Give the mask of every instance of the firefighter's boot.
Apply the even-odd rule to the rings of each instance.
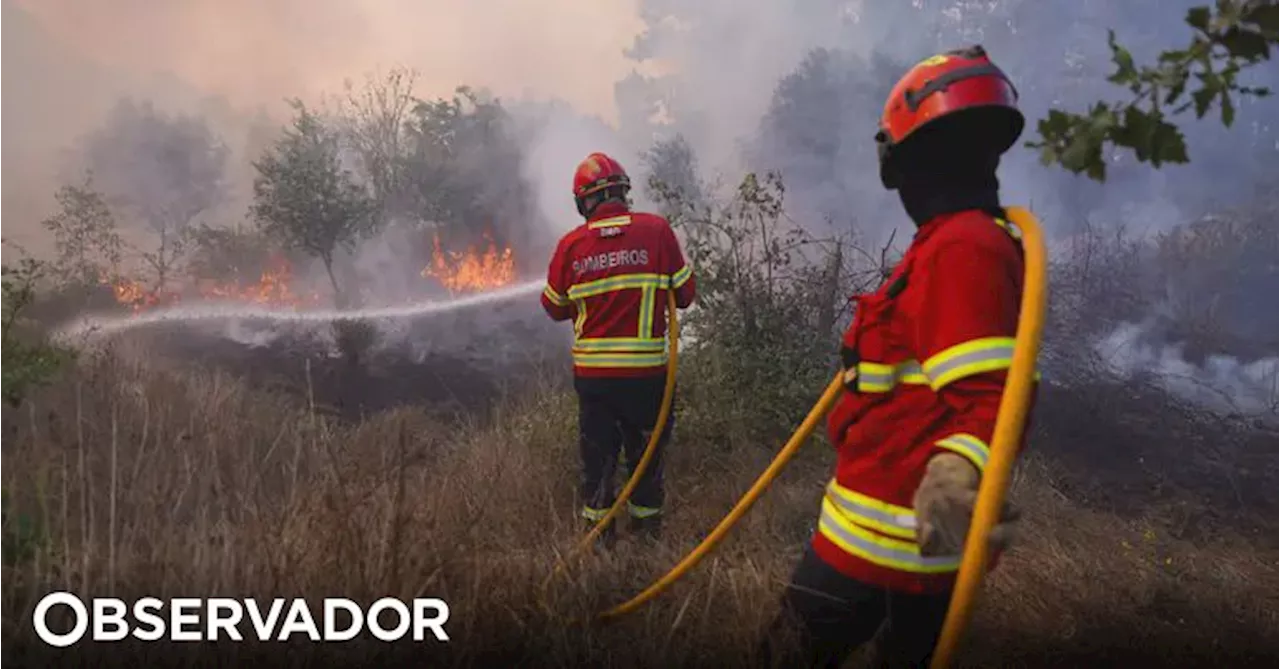
[[[628,529],[630,534],[641,540],[648,542],[657,542],[660,538],[661,534],[662,516],[659,514],[643,517],[644,518],[631,516]]]

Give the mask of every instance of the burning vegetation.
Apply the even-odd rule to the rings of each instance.
[[[320,305],[323,296],[317,291],[299,289],[292,263],[282,255],[272,255],[256,281],[199,279],[187,288],[176,290],[157,287],[142,279],[123,276],[116,277],[102,276],[100,283],[111,288],[115,301],[137,313],[191,299],[233,302],[279,308],[305,308]],[[464,251],[452,251],[443,249],[439,235],[434,235],[430,262],[420,272],[421,277],[436,280],[453,295],[487,291],[512,284],[515,279],[514,251],[508,247],[502,249],[486,234],[487,248],[481,250],[471,246]]]
[[[256,282],[202,280],[197,282],[191,289],[177,291],[148,287],[145,282],[125,277],[113,279],[103,278],[101,283],[111,286],[115,300],[137,313],[160,306],[169,305],[194,297],[207,300],[230,301],[265,306],[294,308],[318,305],[322,297],[317,291],[301,292],[294,288],[294,276],[292,264],[284,257],[272,256]]]
[[[514,283],[515,273],[513,250],[508,247],[499,251],[495,242],[487,234],[488,248],[480,253],[473,247],[464,252],[443,251],[438,233],[433,238],[432,262],[421,270],[421,276],[434,278],[444,285],[451,294],[478,292],[502,287]]]

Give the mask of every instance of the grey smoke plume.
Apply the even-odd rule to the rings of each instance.
[[[1277,417],[1279,367],[1276,356],[1251,360],[1242,360],[1228,355],[1210,354],[1199,365],[1187,359],[1184,345],[1176,342],[1165,342],[1153,335],[1153,326],[1149,323],[1123,323],[1093,346],[1095,350],[1115,373],[1127,378],[1144,378],[1153,380],[1166,390],[1185,400],[1224,414],[1243,414],[1253,417],[1267,418],[1274,423]]]

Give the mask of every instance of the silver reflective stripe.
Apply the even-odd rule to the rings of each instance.
[[[824,512],[819,521],[820,529],[833,535],[867,557],[875,557],[891,565],[914,567],[919,571],[945,571],[959,567],[960,556],[932,557],[924,557],[916,553],[882,546],[854,535],[843,528]]]
[[[975,463],[981,469],[985,468],[989,455],[989,447],[979,439],[971,435],[965,434],[954,434],[935,443],[939,446],[954,451],[966,457]]]
[[[841,495],[829,484],[827,497],[836,505],[853,516],[867,519],[904,530],[914,536],[916,525],[916,520],[913,516],[893,514],[883,509],[878,509],[847,498]]]
[[[993,344],[976,351],[962,354],[931,366],[926,370],[926,374],[934,384],[949,373],[957,369],[980,363],[991,362],[1012,362],[1013,344]]]

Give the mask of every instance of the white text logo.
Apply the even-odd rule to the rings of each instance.
[[[352,600],[341,598],[324,598],[319,622],[312,613],[307,600],[275,598],[264,607],[253,599],[240,600],[225,598],[176,598],[167,601],[149,597],[138,599],[130,606],[118,598],[94,598],[88,607],[79,597],[65,592],[54,592],[43,597],[34,609],[33,622],[37,635],[50,646],[64,647],[77,643],[86,637],[95,642],[121,641],[131,636],[142,641],[214,641],[222,639],[241,641],[248,635],[262,641],[286,641],[300,634],[316,642],[338,642],[352,640],[366,629],[374,638],[388,642],[400,640],[411,632],[414,641],[424,641],[428,629],[438,641],[449,641],[443,626],[449,616],[449,607],[443,600],[434,598],[414,599],[408,603],[390,597],[377,600],[366,610]],[[71,610],[72,627],[64,632],[53,632],[48,621],[51,610],[60,605]]]

